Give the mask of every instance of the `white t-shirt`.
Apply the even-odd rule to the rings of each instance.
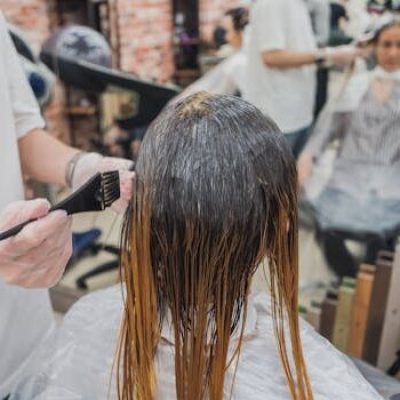
[[[13,45],[7,31],[6,24],[3,16],[0,11],[0,211],[11,201],[23,199],[23,189],[20,163],[17,144],[17,140],[34,128],[40,128],[44,126],[37,104],[23,71]],[[53,325],[53,320],[49,298],[47,290],[29,290],[8,285],[0,279],[0,399],[6,396],[18,379],[20,368],[28,359],[35,347],[48,336]]]
[[[257,0],[251,9],[250,16],[249,36],[246,47],[247,59],[247,84],[245,85],[244,98],[255,105],[265,114],[271,117],[279,126],[284,133],[289,133],[306,127],[312,123],[316,89],[316,74],[314,66],[282,69],[268,67],[264,64],[261,56],[264,51],[277,50],[316,51],[316,40],[313,33],[310,18],[304,0]]]
[[[184,90],[179,98],[185,97],[200,91],[204,90],[210,93],[215,94],[234,95],[238,91],[243,92],[245,83],[246,61],[246,56],[243,50],[238,50],[221,62],[211,70]]]

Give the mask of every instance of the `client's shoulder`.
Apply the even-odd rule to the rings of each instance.
[[[123,289],[121,285],[115,285],[105,289],[97,290],[85,295],[78,300],[70,309],[66,315],[64,320],[68,320],[71,316],[82,313],[82,312],[86,313],[90,310],[93,317],[108,312],[117,308],[121,308],[122,304],[122,291]]]
[[[241,355],[244,364],[239,364],[238,377],[241,386],[240,390],[250,390],[249,386],[256,387],[260,393],[269,393],[277,399],[287,398],[287,385],[280,361],[274,328],[275,326],[272,314],[272,299],[267,293],[259,293],[249,296],[248,323],[255,321],[252,339],[244,342]],[[305,360],[315,397],[319,399],[329,399],[334,398],[338,400],[375,400],[381,398],[361,374],[348,357],[337,350],[324,338],[315,331],[313,327],[304,320],[300,319],[300,333]],[[285,321],[286,333],[286,343],[290,344],[289,327]]]

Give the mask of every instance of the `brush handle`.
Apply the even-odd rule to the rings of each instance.
[[[50,208],[49,212],[57,210],[62,210],[66,211],[68,215],[91,211],[101,211],[112,204],[111,203],[118,199],[120,195],[119,188],[119,176],[117,171],[110,171],[102,174],[98,172],[82,186],[68,197],[57,204]],[[25,226],[38,219],[31,219],[0,233],[0,241],[4,240],[19,233]]]
[[[4,240],[16,235],[27,225],[33,222],[39,220],[37,219],[30,219],[11,228],[5,231],[1,232],[0,233],[0,241]],[[68,205],[69,204],[64,201],[62,201],[49,209],[49,213],[50,212],[57,210],[62,210],[64,209],[69,215],[74,213],[74,210],[69,209]]]
[[[39,219],[31,219],[15,226],[7,230],[2,232],[0,230],[0,241],[4,240],[16,235],[27,225]],[[62,210],[66,211],[68,215],[71,215],[79,212],[80,211],[73,208],[77,206],[71,202],[69,198],[68,198],[63,201],[55,205],[49,209],[49,213],[58,210]],[[79,201],[78,204],[79,206]]]
[[[39,220],[37,219],[31,219],[27,221],[26,221],[15,226],[5,231],[1,232],[0,233],[0,241],[4,240],[16,235],[27,225],[33,222]],[[60,210],[65,210],[69,216],[70,215],[79,212],[73,208],[74,205],[73,202],[69,201],[71,199],[68,198],[63,201],[55,205],[49,209],[49,213],[53,211]]]
[[[38,219],[29,219],[31,220],[26,221],[11,228],[3,232],[0,232],[0,241],[1,241],[16,235],[17,234],[27,225],[32,222],[36,221]]]
[[[31,219],[27,221],[26,221],[15,226],[5,231],[1,232],[0,233],[0,241],[4,240],[16,235],[27,225],[33,222],[39,220],[37,219]],[[67,202],[64,201],[54,206],[49,209],[49,213],[53,211],[60,210],[65,210],[69,216],[70,215],[75,213],[78,211],[73,210],[69,205]]]

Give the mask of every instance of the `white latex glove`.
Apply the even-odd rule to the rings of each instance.
[[[67,216],[66,211],[56,211],[49,214],[50,205],[47,200],[39,199],[30,201],[20,201],[12,203],[0,213],[0,230],[6,230],[29,219],[36,218],[40,219],[27,225],[16,235],[0,242],[0,279],[10,284],[28,288],[48,288],[54,286],[60,279],[72,252],[71,218]]]
[[[96,153],[86,153],[77,162],[72,177],[72,191],[76,190],[95,174],[99,172],[105,172],[115,170],[119,170],[120,180],[120,190],[121,194],[120,199],[113,203],[112,208],[116,212],[121,213],[125,211],[132,194],[132,181],[134,176],[134,172],[128,170],[133,165],[132,161],[120,158],[104,157]]]
[[[326,48],[326,55],[328,63],[333,64],[339,66],[347,66],[351,64],[357,57],[363,57],[365,54],[365,50],[361,49],[361,48],[350,45],[345,45],[341,46],[333,47]]]

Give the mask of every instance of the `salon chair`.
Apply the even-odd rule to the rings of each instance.
[[[86,290],[88,289],[87,280],[97,275],[117,269],[119,266],[119,253],[120,251],[118,247],[110,245],[104,245],[98,241],[101,235],[101,230],[97,228],[93,228],[79,233],[73,233],[72,238],[72,243],[73,249],[71,258],[67,268],[73,268],[74,264],[83,258],[88,255],[95,256],[102,250],[116,256],[114,260],[104,263],[94,268],[76,279],[76,284],[78,288]]]
[[[77,233],[72,233],[72,248],[73,248],[72,252],[71,261],[74,262],[84,256],[86,252],[90,252],[92,254],[96,254],[97,252],[93,247],[98,239],[101,235],[101,229],[94,228],[89,230]]]
[[[325,258],[328,264],[339,277],[350,276],[355,277],[358,271],[358,268],[361,263],[374,264],[376,263],[378,252],[384,250],[389,251],[393,251],[399,232],[397,228],[390,232],[381,233],[371,232],[356,232],[348,230],[332,229],[322,229],[317,223],[316,228],[316,236],[317,242],[321,247]],[[358,247],[362,248],[362,252],[355,252],[350,249],[348,244],[352,242]]]
[[[118,247],[110,245],[103,245],[100,243],[96,243],[91,246],[91,251],[105,251],[116,256],[114,260],[104,263],[98,266],[81,276],[76,280],[77,287],[81,289],[88,290],[87,280],[94,277],[107,272],[118,269],[119,265],[119,258],[120,250]]]
[[[301,198],[299,204],[299,224],[301,228],[311,232],[315,232],[315,238],[317,243],[321,249],[328,266],[341,278],[345,276],[350,276],[355,277],[358,271],[359,265],[363,263],[375,264],[377,259],[377,255],[379,251],[386,251],[393,252],[397,238],[400,234],[400,225],[397,225],[392,228],[381,231],[357,231],[346,228],[321,226],[321,225],[316,217],[314,208],[306,199]],[[354,251],[357,247],[362,251]]]

